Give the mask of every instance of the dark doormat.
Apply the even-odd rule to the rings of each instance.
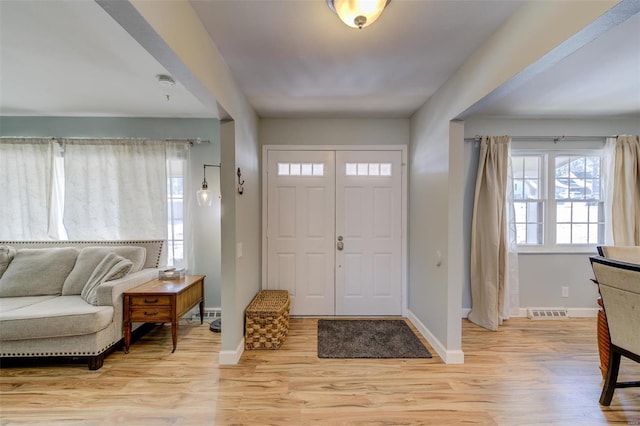
[[[318,323],[318,358],[431,358],[432,356],[404,320],[397,319],[391,320],[332,320],[320,319]]]

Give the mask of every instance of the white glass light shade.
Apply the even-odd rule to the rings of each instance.
[[[203,188],[199,189],[197,192],[197,201],[199,206],[205,206],[207,207],[212,205],[213,198],[211,192],[207,188],[203,186]]]
[[[389,2],[389,0],[331,0],[336,13],[343,22],[347,25],[354,28],[364,28],[376,21]]]

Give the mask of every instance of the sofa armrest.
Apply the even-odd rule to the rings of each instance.
[[[147,268],[128,275],[119,279],[102,283],[97,290],[97,296],[98,306],[116,306],[117,303],[122,301],[121,295],[126,291],[152,280],[158,277],[158,269],[152,268]]]
[[[116,341],[123,337],[122,323],[123,324],[123,294],[124,292],[158,277],[158,269],[154,268],[145,268],[145,269],[128,275],[120,279],[106,282],[100,285],[97,292],[98,298],[98,305],[107,306],[113,306],[113,315],[114,331],[116,334]]]

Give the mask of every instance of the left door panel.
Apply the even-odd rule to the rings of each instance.
[[[267,289],[280,289],[289,291],[291,298],[291,315],[335,315],[335,260],[334,249],[335,227],[335,153],[331,151],[269,151],[267,162],[267,184],[268,188],[267,203]]]

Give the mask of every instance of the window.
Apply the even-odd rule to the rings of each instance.
[[[391,163],[345,163],[345,174],[348,176],[391,176]]]
[[[184,266],[184,195],[184,179],[182,174],[168,177],[167,188],[168,225],[167,252],[167,265]]]
[[[277,171],[278,176],[324,176],[324,163],[278,163],[277,167],[278,173]]]
[[[602,244],[604,240],[604,205],[601,190],[601,150],[578,150],[567,152],[553,151],[539,152],[523,149],[513,149],[511,155],[516,233],[517,243],[522,247],[540,247],[551,249],[575,248],[581,246]]]

